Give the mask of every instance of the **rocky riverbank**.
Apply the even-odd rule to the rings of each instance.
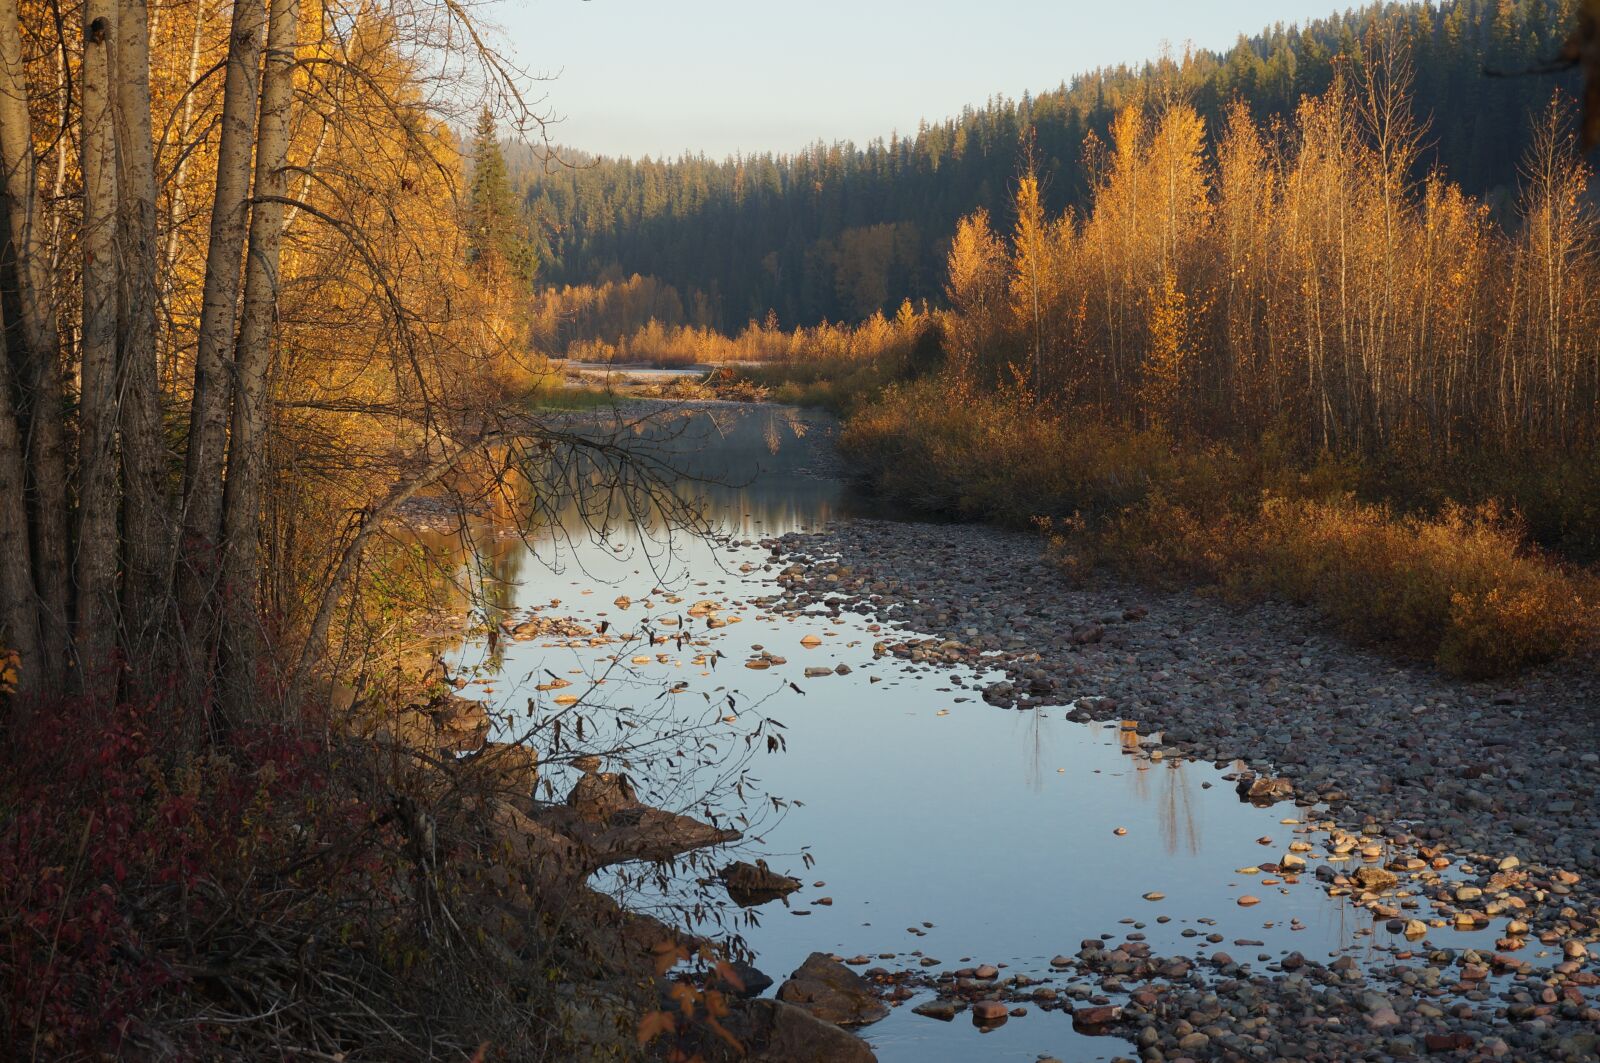
[[[1346,957],[1325,966],[1299,957],[1257,958],[1258,967],[1213,953],[1202,961],[1151,959],[1140,942],[1091,941],[1062,961],[1080,977],[1076,993],[1036,998],[1037,986],[996,977],[879,975],[937,991],[940,999],[985,1021],[1004,1020],[1005,1004],[1022,998],[1087,1014],[1098,1028],[1133,1039],[1146,1059],[1394,1056],[1427,1051],[1465,1057],[1595,1059],[1600,1023],[1593,956],[1600,933],[1600,812],[1593,800],[1600,787],[1600,682],[1592,662],[1576,661],[1494,685],[1448,681],[1432,669],[1360,650],[1319,632],[1313,615],[1279,604],[1240,611],[1190,594],[1164,595],[1110,580],[1071,586],[1031,536],[984,527],[854,521],[817,535],[788,535],[769,543],[783,592],[768,604],[775,611],[862,614],[884,625],[876,651],[932,667],[1004,673],[977,693],[993,704],[1025,709],[1070,705],[1073,718],[1126,721],[1138,755],[1243,762],[1236,774],[1243,799],[1292,800],[1303,810],[1307,841],[1261,868],[1287,883],[1349,897],[1401,941],[1365,967]],[[1484,943],[1475,950],[1435,948],[1426,938],[1443,927],[1477,931]]]

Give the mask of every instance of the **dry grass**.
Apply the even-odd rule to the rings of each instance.
[[[1397,515],[1386,505],[1360,503],[1349,497],[1326,501],[1267,496],[1255,512],[1209,518],[1157,495],[1094,533],[1094,550],[1146,579],[1187,582],[1217,588],[1235,599],[1282,598],[1316,607],[1350,638],[1433,660],[1448,673],[1476,679],[1508,674],[1530,664],[1561,657],[1593,639],[1597,626],[1590,578],[1572,572],[1528,547],[1522,526],[1490,504],[1471,509],[1450,504],[1436,515]]]
[[[1522,521],[1490,500],[1468,508],[1446,500],[1427,510],[1403,514],[1388,504],[1358,501],[1351,491],[1364,471],[1348,463],[1324,462],[1302,469],[1268,439],[1246,454],[1223,447],[1176,447],[1162,434],[1068,418],[1003,395],[959,393],[940,379],[895,388],[851,420],[840,441],[878,491],[905,505],[1018,525],[1041,521],[1052,529],[1057,555],[1072,569],[1102,563],[1154,582],[1210,588],[1242,601],[1273,597],[1308,604],[1322,611],[1347,637],[1434,661],[1448,673],[1474,678],[1500,675],[1592,645],[1600,628],[1595,577],[1534,548]]]

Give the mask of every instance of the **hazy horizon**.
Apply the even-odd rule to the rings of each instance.
[[[866,141],[914,132],[921,121],[938,122],[994,97],[1046,91],[1095,68],[1154,60],[1165,46],[1224,50],[1276,23],[1299,23],[1346,9],[1338,0],[1159,0],[1110,8],[1081,2],[1051,4],[1025,0],[996,0],[977,18],[954,0],[884,0],[869,7],[840,0],[817,0],[800,13],[775,6],[755,9],[726,0],[702,0],[691,9],[631,0],[494,0],[487,13],[502,28],[513,59],[531,71],[559,75],[542,86],[558,122],[551,127],[551,140],[589,154],[640,158],[794,152],[819,142]]]

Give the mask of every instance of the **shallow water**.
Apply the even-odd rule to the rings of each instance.
[[[872,967],[916,968],[919,954],[943,961],[933,971],[990,962],[1064,988],[1073,979],[1050,972],[1051,956],[1077,953],[1082,939],[1136,932],[1160,955],[1228,953],[1256,965],[1294,949],[1314,958],[1346,949],[1360,958],[1389,940],[1364,912],[1325,893],[1307,874],[1297,886],[1273,886],[1237,869],[1278,858],[1298,835],[1292,803],[1264,809],[1241,802],[1216,766],[1135,756],[1118,727],[1068,722],[1065,706],[1029,713],[990,707],[946,672],[917,668],[892,657],[873,658],[874,633],[860,616],[771,616],[750,601],[776,595],[775,568],[758,540],[849,518],[861,508],[829,473],[829,425],[780,408],[722,406],[672,416],[672,429],[638,436],[661,439],[692,476],[717,479],[687,488],[733,544],[653,531],[623,521],[592,536],[573,511],[562,531],[490,549],[490,573],[516,580],[500,597],[515,617],[530,607],[637,635],[649,616],[660,634],[687,633],[705,646],[574,646],[502,641],[494,657],[480,639],[457,648],[452,662],[481,671],[467,695],[485,697],[519,720],[553,711],[552,693],[532,689],[551,675],[567,676],[598,720],[615,706],[671,706],[661,711],[726,729],[728,749],[764,715],[783,722],[787,752],[757,756],[750,768],[765,791],[793,802],[743,850],[808,883],[788,900],[755,910],[761,924],[739,928],[761,967],[779,982],[812,951],[872,956]],[[882,1060],[1097,1059],[1132,1053],[1125,1041],[1076,1035],[1066,1013],[1035,1011],[982,1034],[964,1013],[948,1024],[912,1014],[913,1000],[864,1033]],[[656,793],[644,779],[641,799],[687,811],[693,804],[680,779]],[[713,630],[684,610],[707,597],[726,604],[727,626]],[[761,672],[740,667],[756,644],[788,662]],[[1482,936],[1435,932],[1435,944],[1486,944]],[[804,668],[840,665],[851,673],[806,679]],[[716,649],[726,656],[713,668],[692,665],[692,657]],[[549,772],[557,798],[572,776]],[[1251,908],[1236,903],[1247,891],[1261,900]],[[735,721],[720,720],[732,692]],[[823,639],[816,649],[800,645],[810,633]]]

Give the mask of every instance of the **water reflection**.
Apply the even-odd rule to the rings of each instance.
[[[761,787],[793,801],[782,819],[762,825],[758,846],[778,871],[803,876],[808,885],[785,902],[751,910],[759,925],[741,927],[767,972],[781,978],[813,950],[891,955],[885,966],[913,966],[927,956],[953,967],[966,956],[1050,979],[1049,957],[1137,920],[1157,952],[1192,954],[1210,932],[1276,953],[1375,947],[1368,918],[1306,886],[1273,888],[1235,870],[1272,854],[1296,837],[1282,813],[1241,804],[1210,765],[1155,758],[1135,726],[1073,724],[1061,706],[1018,714],[985,705],[970,689],[984,677],[920,669],[872,652],[876,634],[860,616],[777,616],[756,603],[776,593],[768,555],[753,541],[849,515],[859,506],[827,472],[830,424],[781,409],[729,406],[671,413],[660,423],[625,424],[640,446],[668,452],[687,471],[674,496],[726,539],[675,534],[669,513],[630,505],[596,508],[591,488],[613,472],[557,462],[547,470],[566,477],[539,499],[546,530],[528,543],[472,531],[436,540],[456,560],[458,586],[492,588],[492,608],[513,612],[542,604],[543,613],[641,631],[675,613],[686,642],[633,648],[471,640],[454,651],[454,662],[499,672],[491,699],[548,712],[552,697],[521,677],[580,672],[608,678],[587,706],[592,716],[658,701],[690,714],[735,698],[724,726],[730,743],[758,712],[782,720],[788,751],[752,765]],[[941,1025],[901,1009],[867,1033],[883,1061],[1105,1056],[1124,1046],[1078,1037],[1058,1014],[1012,1024],[982,1039],[965,1024]],[[693,598],[726,601],[723,627],[682,615]],[[756,647],[787,662],[759,671],[740,667]],[[646,801],[682,800],[683,793],[644,793]],[[1244,891],[1262,899],[1247,911],[1235,903]]]
[[[1199,854],[1199,832],[1187,774],[1182,763],[1171,760],[1161,774],[1163,791],[1159,806],[1163,838],[1169,853],[1177,853],[1181,839],[1186,852],[1192,855]]]

